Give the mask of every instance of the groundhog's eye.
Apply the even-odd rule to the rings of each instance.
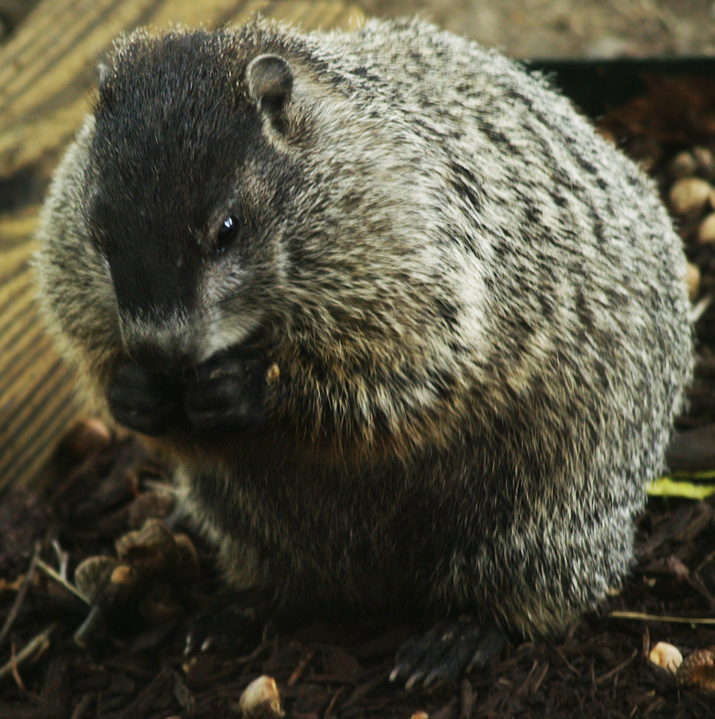
[[[239,220],[234,216],[228,216],[219,228],[217,233],[215,247],[215,253],[218,255],[222,254],[233,244],[237,237],[239,232]]]

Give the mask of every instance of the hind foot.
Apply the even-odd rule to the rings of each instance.
[[[456,680],[471,669],[485,666],[498,657],[506,642],[501,632],[494,627],[483,627],[470,617],[463,616],[458,618],[440,621],[427,633],[419,637],[413,638],[404,643],[397,652],[395,666],[390,675],[390,681],[405,680],[407,690],[422,680],[425,687],[439,680]]]
[[[238,655],[241,644],[248,641],[254,642],[260,641],[269,621],[269,613],[266,609],[265,597],[258,591],[248,590],[241,592],[223,591],[205,608],[195,618],[188,633],[184,653],[188,656],[210,653],[225,657]]]

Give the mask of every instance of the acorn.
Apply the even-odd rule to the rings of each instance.
[[[700,223],[698,230],[698,241],[702,244],[706,244],[715,241],[715,212],[707,215]]]
[[[649,660],[654,664],[670,672],[675,675],[683,661],[683,657],[680,651],[674,646],[665,642],[659,642],[652,649],[649,656]]]
[[[713,189],[709,183],[702,179],[691,177],[681,179],[674,183],[670,190],[669,200],[671,208],[675,214],[682,216],[684,215],[695,214],[703,210],[709,201]]]
[[[689,298],[692,302],[696,300],[700,292],[701,274],[700,270],[697,265],[691,263],[687,263],[686,275],[685,280],[687,282]]]
[[[90,417],[79,420],[68,432],[63,439],[62,446],[76,459],[83,459],[95,453],[106,450],[112,444],[112,433],[105,423],[97,418]]]
[[[275,680],[271,677],[263,675],[251,682],[246,688],[239,699],[238,708],[247,719],[273,719],[284,716],[280,701],[280,697]]]
[[[91,604],[95,602],[109,582],[112,574],[118,563],[116,559],[106,556],[94,556],[86,559],[76,568],[74,575],[74,582],[76,587],[85,598]]]
[[[698,167],[698,163],[694,155],[689,151],[685,150],[675,155],[668,165],[668,171],[670,176],[675,180],[687,177],[691,177],[696,174]]]

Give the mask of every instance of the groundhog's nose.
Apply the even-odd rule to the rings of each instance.
[[[134,346],[129,350],[129,354],[136,363],[148,371],[157,372],[171,372],[184,369],[192,364],[192,362],[188,354],[180,348],[167,348],[152,342],[144,342]]]

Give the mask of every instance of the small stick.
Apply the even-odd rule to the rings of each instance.
[[[39,540],[35,545],[33,556],[30,565],[4,624],[0,633],[0,649],[9,634],[23,603],[34,578],[39,558],[39,554],[41,546]]]
[[[327,708],[324,713],[324,719],[328,719],[328,717],[332,716],[332,713],[338,700],[345,689],[345,686],[341,686],[333,696]]]
[[[38,558],[37,563],[38,568],[66,589],[88,605],[92,604],[91,603],[88,598],[83,595],[77,588],[64,578],[55,570],[49,565],[42,560]]]
[[[36,636],[22,649],[20,653],[13,657],[4,666],[0,667],[0,681],[12,674],[16,675],[17,668],[24,663],[30,661],[43,652],[47,650],[51,633],[55,630],[56,624],[54,623]]]
[[[313,651],[308,651],[289,678],[287,682],[287,686],[293,686],[298,680],[312,659],[314,654]]]
[[[52,546],[55,551],[59,565],[59,574],[67,581],[67,571],[69,560],[69,554],[62,549],[57,539],[52,539]]]
[[[626,660],[602,676],[595,680],[596,686],[604,683],[617,674],[634,661],[638,655],[639,651],[635,649],[630,657]]]
[[[715,618],[691,618],[651,615],[637,612],[619,611],[613,611],[609,613],[610,617],[618,619],[630,619],[637,620],[675,623],[701,625],[715,625]]]
[[[379,686],[387,681],[389,675],[382,671],[380,672],[363,684],[360,685],[355,688],[351,695],[341,706],[341,713],[367,696]]]
[[[580,674],[579,670],[570,663],[567,658],[563,651],[557,647],[555,649],[556,652],[561,658],[569,669],[571,671],[577,676]]]
[[[88,712],[91,705],[94,700],[93,696],[89,694],[82,696],[82,698],[75,708],[70,718],[71,719],[82,719]]]

